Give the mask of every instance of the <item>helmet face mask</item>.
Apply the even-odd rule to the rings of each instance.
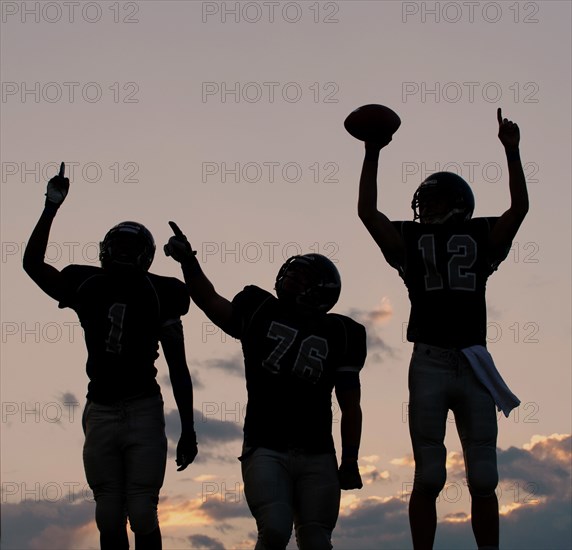
[[[118,224],[109,230],[100,244],[100,253],[99,258],[104,269],[115,269],[131,270],[135,269],[144,272],[148,271],[154,257],[155,249],[155,244],[152,235],[147,228],[138,222],[126,221]]]
[[[453,172],[438,172],[425,179],[416,190],[411,205],[414,212],[414,221],[419,219],[421,223],[428,223],[439,224],[456,221],[465,221],[470,219],[473,213],[475,204],[474,198],[471,188],[465,180]]]
[[[338,271],[334,264],[325,256],[318,254],[307,254],[290,257],[281,267],[276,278],[275,289],[279,300],[296,306],[308,312],[327,312],[334,306],[338,299],[341,291],[341,279]]]

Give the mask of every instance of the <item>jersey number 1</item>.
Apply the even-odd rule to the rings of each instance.
[[[123,325],[125,314],[126,304],[119,303],[115,303],[109,308],[108,317],[111,322],[111,328],[109,332],[108,337],[106,340],[106,351],[117,354],[120,354],[122,346],[120,342],[123,332]]]

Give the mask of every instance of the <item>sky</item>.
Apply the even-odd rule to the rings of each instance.
[[[151,230],[158,246],[151,272],[180,277],[179,266],[161,252],[171,232],[167,222],[174,219],[187,235],[218,292],[230,299],[248,283],[271,290],[281,262],[297,252],[319,252],[334,260],[342,275],[342,294],[334,310],[362,322],[368,329],[368,358],[361,375],[364,423],[360,459],[364,489],[344,492],[333,544],[340,550],[411,549],[406,509],[414,472],[407,423],[407,371],[412,345],[405,340],[409,306],[406,290],[396,271],[389,267],[357,216],[357,191],[364,146],[344,131],[343,119],[358,106],[376,102],[394,108],[403,122],[380,159],[378,207],[393,220],[413,219],[410,204],[414,190],[427,175],[439,170],[456,171],[472,185],[476,200],[475,216],[498,216],[510,205],[504,150],[497,137],[496,108],[521,128],[521,155],[529,186],[530,209],[507,258],[487,283],[488,346],[502,375],[522,403],[507,419],[499,414],[498,459],[502,549],[562,549],[571,547],[571,302],[570,297],[571,5],[569,1],[430,2],[356,1],[84,1],[0,2],[1,330],[1,461],[2,549],[98,549],[93,500],[83,474],[81,416],[87,383],[83,334],[73,310],[62,310],[22,272],[23,248],[43,207],[45,184],[64,160],[72,185],[53,225],[46,260],[59,269],[71,263],[97,265],[98,243],[110,227],[122,220],[138,220]],[[183,320],[189,367],[193,376],[199,456],[187,470],[177,473],[173,455],[179,433],[178,416],[162,356],[157,363],[164,400],[170,451],[159,511],[165,549],[252,549],[257,532],[244,498],[239,461],[246,396],[240,343],[218,331],[194,304]],[[474,548],[460,443],[451,417],[446,434],[448,479],[439,499],[436,550]],[[339,450],[339,409],[334,401],[334,437]]]

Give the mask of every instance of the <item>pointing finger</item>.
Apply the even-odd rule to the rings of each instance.
[[[502,124],[502,111],[500,107],[497,110],[497,119],[499,124]]]
[[[64,177],[65,169],[65,163],[63,162],[61,162],[59,173],[60,178],[61,177]]]
[[[172,221],[170,221],[168,222],[176,237],[184,237],[184,235],[183,233],[176,223]]]

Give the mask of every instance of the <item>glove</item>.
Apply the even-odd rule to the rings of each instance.
[[[183,432],[180,437],[177,447],[176,456],[177,471],[181,471],[187,468],[187,466],[193,462],[198,453],[196,434],[194,431],[190,432]]]
[[[361,489],[363,485],[358,466],[357,460],[351,460],[345,461],[343,459],[338,471],[338,474],[341,490]]]
[[[179,263],[196,262],[196,251],[193,251],[191,246],[187,239],[175,222],[169,221],[170,226],[174,232],[174,236],[170,237],[169,241],[164,247],[165,256],[170,256]]]
[[[51,206],[57,208],[64,202],[69,190],[69,178],[64,177],[65,165],[62,161],[60,168],[59,174],[50,179],[47,185],[46,198],[46,206]]]

